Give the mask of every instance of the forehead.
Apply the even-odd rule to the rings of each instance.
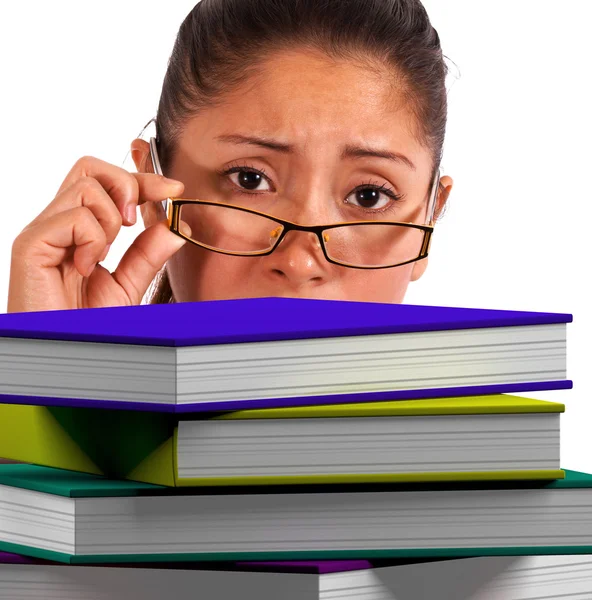
[[[252,76],[242,85],[227,94],[216,108],[203,110],[199,125],[202,135],[207,130],[237,131],[249,129],[272,135],[282,135],[297,144],[308,145],[357,140],[371,142],[381,146],[391,146],[418,154],[428,152],[417,139],[417,121],[407,101],[405,91],[394,72],[381,67],[343,59],[334,60],[318,52],[293,50],[275,53],[257,66]]]

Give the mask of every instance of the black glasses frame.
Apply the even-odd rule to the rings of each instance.
[[[348,268],[363,269],[382,269],[398,267],[424,259],[428,256],[434,227],[433,224],[437,193],[441,169],[437,168],[430,189],[428,204],[429,215],[427,224],[423,225],[411,223],[391,221],[360,221],[314,226],[305,226],[296,224],[259,211],[218,202],[197,199],[175,198],[168,198],[162,201],[162,206],[166,213],[169,229],[174,233],[189,242],[199,247],[221,254],[240,257],[255,257],[269,255],[277,248],[289,231],[300,231],[312,233],[316,235],[325,258],[330,263]],[[180,207],[187,204],[197,204],[218,206],[241,211],[264,217],[282,226],[283,228],[274,245],[267,250],[245,253],[221,250],[199,242],[184,234],[179,230]],[[328,253],[321,233],[331,229],[347,227],[356,225],[388,225],[402,227],[413,228],[424,232],[423,241],[418,256],[406,261],[389,265],[373,266],[354,265],[331,258]],[[158,154],[156,138],[151,137],[149,145],[153,169],[156,174],[163,175]]]
[[[169,221],[169,226],[172,231],[189,242],[211,251],[226,255],[248,257],[269,255],[275,250],[290,231],[310,232],[316,235],[326,260],[330,263],[350,268],[365,269],[378,269],[391,268],[415,262],[427,257],[433,230],[433,226],[389,221],[358,221],[324,225],[308,226],[299,225],[289,221],[281,219],[263,212],[218,202],[194,199],[185,199],[171,198]],[[282,226],[282,230],[277,237],[270,249],[248,253],[222,250],[197,241],[183,234],[179,229],[180,213],[181,206],[194,204],[216,206],[248,213],[263,217]],[[356,226],[371,226],[375,225],[412,228],[423,231],[424,237],[418,256],[410,260],[390,265],[372,266],[355,265],[337,260],[329,256],[322,233],[332,229]]]

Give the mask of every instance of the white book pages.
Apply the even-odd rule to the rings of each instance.
[[[355,393],[557,381],[566,379],[566,324],[423,332],[214,345],[181,348],[102,343],[0,338],[0,394],[31,395],[35,396],[184,405],[259,399],[301,397]]]
[[[373,569],[324,574],[218,571],[205,568],[192,570],[180,569],[156,569],[149,566],[133,567],[0,564],[0,600],[129,600],[135,598],[146,600],[193,600],[200,598],[211,600],[384,600],[562,600],[588,600],[592,595],[592,557],[587,555],[561,556],[486,557],[381,567]]]
[[[560,469],[560,415],[556,413],[540,414],[503,414],[357,417],[221,420],[184,420],[179,422],[177,438],[177,466],[179,478],[313,475],[326,474],[451,472],[469,472]]]
[[[214,554],[221,559],[236,560],[236,553],[249,553],[354,551],[383,550],[393,556],[413,550],[464,549],[470,554],[484,554],[474,549],[517,547],[578,547],[586,551],[592,539],[592,489],[523,488],[505,489],[433,489],[422,491],[283,493],[199,493],[159,496],[68,498],[0,485],[0,541],[80,556],[103,555],[198,553]]]

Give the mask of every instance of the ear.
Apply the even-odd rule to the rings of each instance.
[[[153,172],[150,156],[149,144],[144,140],[136,138],[131,142],[131,154],[137,170],[140,173]]]
[[[437,220],[442,214],[444,210],[453,185],[453,181],[451,177],[445,176],[440,179],[438,195],[436,201],[436,205],[434,213],[434,220]],[[428,261],[428,257],[414,263],[410,279],[410,281],[416,281],[423,275],[427,267]]]
[[[435,209],[434,218],[436,220],[441,216],[445,208],[447,201],[452,189],[453,185],[453,181],[451,177],[447,176],[444,176],[440,179],[438,196],[436,201],[436,205]]]
[[[134,139],[131,144],[131,154],[137,170],[140,173],[153,173],[152,163],[150,157],[150,148],[147,141],[140,139]],[[139,207],[143,222],[146,228],[150,227],[165,217],[161,204],[156,202],[146,202]]]

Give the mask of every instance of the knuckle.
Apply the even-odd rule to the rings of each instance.
[[[122,215],[110,198],[100,183],[95,179],[91,177],[81,177],[76,183],[78,193],[82,196],[82,203],[79,208],[83,209],[84,219],[88,221],[91,217],[97,227],[104,228],[108,231],[107,236],[114,238],[121,227],[123,223]]]
[[[26,228],[18,234],[12,242],[11,251],[11,255],[12,259],[17,259],[21,258],[25,259],[35,254],[37,243],[40,239],[38,231],[34,228]]]
[[[98,223],[91,209],[88,206],[82,205],[75,208],[74,211],[78,220],[87,222]]]
[[[99,227],[93,231],[93,241],[95,245],[100,246],[101,250],[106,246],[107,242],[107,237],[103,229]]]
[[[140,191],[140,187],[136,178],[129,172],[124,169],[117,169],[117,179],[114,187],[120,195],[123,204],[133,203],[137,203]]]
[[[30,246],[28,242],[28,237],[25,231],[23,231],[14,239],[12,243],[11,252],[13,256],[18,256],[23,255],[26,248]]]
[[[86,155],[77,160],[73,168],[81,171],[85,172],[88,167],[97,162],[97,160],[94,156]]]
[[[105,225],[111,229],[119,230],[122,226],[123,220],[121,213],[116,209],[115,205],[113,205],[114,210],[110,210],[106,220]]]
[[[103,191],[102,187],[98,181],[92,177],[88,176],[82,176],[75,182],[75,186],[78,192],[96,192]]]
[[[100,225],[92,211],[87,206],[80,206],[75,209],[75,219],[79,224],[90,232],[91,230],[94,238],[106,239],[106,235],[103,229]]]
[[[117,214],[109,215],[105,220],[100,222],[101,227],[105,235],[106,243],[113,243],[117,236],[122,226],[122,220],[121,216],[117,211]]]
[[[126,172],[127,181],[128,181],[131,188],[132,188],[133,197],[136,201],[138,199],[140,191],[140,188],[138,180],[130,173]]]

